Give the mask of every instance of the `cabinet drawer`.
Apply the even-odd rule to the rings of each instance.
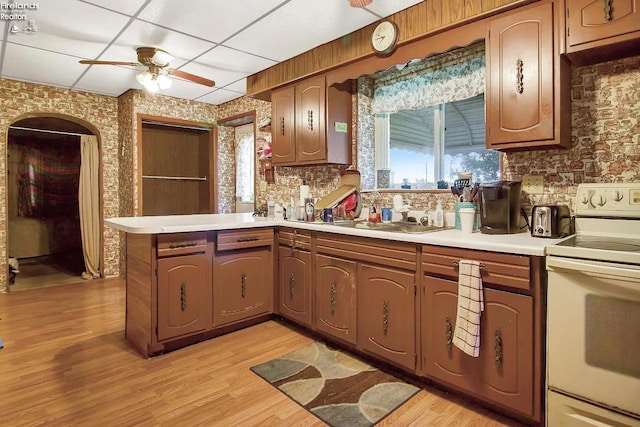
[[[216,247],[217,251],[221,251],[273,245],[273,229],[269,228],[267,229],[255,229],[239,230],[221,231],[217,233],[217,242]]]
[[[205,252],[207,245],[207,232],[194,232],[190,233],[183,233],[161,234],[157,235],[157,253],[158,257],[164,257]]]
[[[401,242],[382,240],[374,240],[370,238],[341,235],[337,235],[320,233],[316,239],[316,246],[318,252],[355,260],[368,262],[415,271],[417,268],[417,252],[415,244]]]
[[[531,289],[530,268],[530,257],[526,256],[487,252],[425,245],[422,249],[422,263],[423,271],[427,274],[433,274],[457,280],[458,274],[458,264],[461,259],[478,260],[481,264],[481,277],[484,285],[491,284],[505,286],[518,289],[527,290]]]
[[[304,230],[299,230],[287,228],[283,229],[281,228],[279,231],[279,245],[304,250],[310,250],[311,246],[311,235],[310,231]]]

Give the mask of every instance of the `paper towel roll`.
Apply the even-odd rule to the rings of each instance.
[[[299,206],[304,206],[306,197],[309,197],[310,188],[309,185],[301,185],[300,188],[300,195]]]

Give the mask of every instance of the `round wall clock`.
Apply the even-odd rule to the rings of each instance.
[[[388,20],[384,20],[377,25],[373,31],[371,40],[373,49],[377,54],[386,56],[392,53],[395,48],[398,41],[398,28],[396,24]]]

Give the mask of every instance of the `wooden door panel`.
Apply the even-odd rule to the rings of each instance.
[[[326,160],[325,117],[325,105],[326,101],[325,84],[324,76],[310,79],[296,86],[296,159],[298,162],[315,161]]]
[[[356,344],[356,262],[323,255],[316,255],[316,323],[316,329],[352,344]]]
[[[423,368],[427,377],[442,380],[461,388],[472,390],[477,382],[478,360],[467,355],[453,345],[452,340],[455,329],[457,309],[457,282],[426,276],[423,280],[423,313],[422,318],[423,336],[422,340],[423,362]]]
[[[533,409],[533,388],[532,384],[533,374],[533,306],[531,297],[485,288],[484,292],[485,300],[485,310],[482,317],[481,326],[481,348],[480,360],[482,365],[481,371],[481,382],[484,389],[482,393],[491,398],[531,416]]]
[[[279,278],[280,300],[280,314],[308,326],[312,325],[311,308],[311,256],[309,252],[296,250],[296,252],[290,248],[280,246]]]
[[[609,0],[610,7],[608,13],[602,0],[571,0],[566,3],[567,10],[568,40],[569,46],[575,46],[585,43],[596,41],[627,34],[640,30],[640,0]]]
[[[358,264],[358,346],[366,350],[413,370],[415,369],[415,273],[364,264]]]
[[[269,250],[264,249],[245,251],[232,251],[228,254],[216,256],[214,260],[213,301],[214,312],[213,321],[216,327],[228,323],[241,320],[258,315],[270,312],[271,308],[272,278],[271,274]]]
[[[272,97],[272,136],[273,140],[272,149],[272,161],[274,164],[287,163],[292,163],[296,161],[295,144],[295,123],[294,114],[295,96],[294,87],[290,86],[273,92]]]
[[[158,260],[158,341],[204,330],[210,325],[211,301],[209,268],[206,255],[201,254],[162,259]]]

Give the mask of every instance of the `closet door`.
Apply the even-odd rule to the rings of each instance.
[[[141,215],[169,215],[214,213],[213,196],[213,185],[211,169],[212,157],[212,137],[210,128],[202,130],[168,125],[151,124],[142,122],[141,165],[142,176],[141,189]]]

